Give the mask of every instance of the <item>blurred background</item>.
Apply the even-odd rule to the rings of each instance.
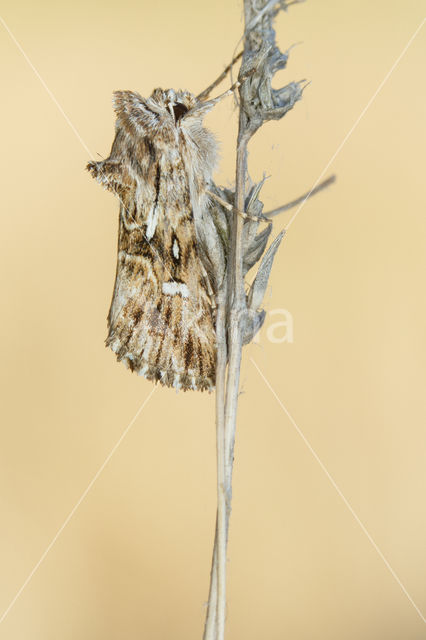
[[[267,123],[250,145],[249,167],[254,180],[271,174],[263,189],[266,210],[296,198],[311,187],[337,150],[341,149],[327,172],[339,176],[335,185],[308,201],[292,224],[276,260],[266,303],[269,314],[257,342],[244,349],[229,554],[228,640],[272,640],[419,640],[426,637],[423,617],[426,612],[426,473],[425,202],[424,193],[425,105],[424,66],[426,28],[421,29],[346,143],[340,146],[424,18],[423,1],[311,2],[293,6],[277,20],[277,38],[282,51],[298,42],[274,86],[305,78],[312,81],[300,103],[280,122]],[[2,149],[2,230],[0,241],[2,304],[0,506],[0,637],[5,639],[200,640],[207,597],[215,515],[215,457],[214,396],[160,389],[128,372],[104,346],[106,321],[115,273],[118,202],[84,172],[87,160],[107,157],[115,130],[110,96],[115,89],[134,89],[146,97],[156,86],[202,91],[230,61],[242,31],[242,2],[234,0],[163,2],[2,2],[0,29]],[[230,186],[234,177],[236,111],[231,97],[208,116],[207,123],[222,144],[217,182]],[[293,339],[273,341],[283,328],[273,327],[283,310],[292,317]],[[361,527],[365,527],[408,593],[408,598]],[[323,468],[282,408],[286,408],[323,464]],[[294,210],[276,220],[276,233],[291,219]],[[329,473],[349,504],[338,493],[324,470]],[[145,401],[131,428],[120,438]]]

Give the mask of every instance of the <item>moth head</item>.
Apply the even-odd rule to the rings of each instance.
[[[150,97],[145,99],[136,92],[128,91],[118,91],[114,93],[114,108],[117,115],[116,136],[123,135],[131,140],[132,157],[136,156],[139,148],[144,150],[148,139],[152,148],[161,149],[163,153],[170,153],[172,149],[178,149],[187,164],[196,175],[210,176],[217,159],[217,147],[213,134],[203,127],[203,118],[218,100],[200,101],[190,92],[182,91],[155,89]]]
[[[168,140],[180,128],[185,128],[185,123],[189,127],[194,124],[200,125],[207,112],[211,110],[218,100],[199,101],[191,92],[171,89],[163,90],[157,87],[149,98],[143,98],[139,93],[131,91],[115,91],[113,101],[118,123],[131,133],[140,135],[155,134],[165,134]]]
[[[130,132],[145,135],[150,133],[157,134],[168,132],[172,134],[192,112],[198,101],[194,95],[186,91],[176,91],[172,89],[164,90],[158,88],[154,90],[151,96],[146,99],[136,92],[130,91],[115,91],[113,101],[119,124],[123,125]]]
[[[175,126],[179,126],[181,122],[193,108],[196,102],[195,96],[189,92],[183,91],[177,91],[170,89],[164,91],[160,89],[155,89],[151,97],[151,99],[159,105],[164,107],[165,111],[170,115]]]
[[[170,116],[167,120],[170,121],[177,127],[185,123],[197,121],[201,122],[207,112],[211,110],[216,103],[221,98],[207,101],[201,101],[193,94],[187,91],[170,89],[164,90],[157,88],[146,101],[147,107],[155,109],[160,114]]]

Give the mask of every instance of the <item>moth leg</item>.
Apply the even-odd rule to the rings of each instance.
[[[259,222],[271,222],[270,218],[263,216],[254,216],[247,213],[239,210],[235,207],[229,203],[224,200],[219,196],[213,192],[208,190],[207,193],[227,210],[231,212],[237,213],[241,218]]]

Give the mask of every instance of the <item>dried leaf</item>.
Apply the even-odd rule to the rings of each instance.
[[[243,269],[245,274],[253,267],[263,254],[272,229],[272,224],[269,224],[263,231],[256,235],[254,239],[249,244],[248,242],[243,244],[244,255],[243,256]]]
[[[266,314],[264,310],[259,311],[255,311],[248,309],[245,318],[243,330],[243,345],[248,344],[254,337],[263,325]]]
[[[200,253],[200,257],[209,277],[210,282],[215,293],[217,292],[223,280],[226,266],[225,249],[224,245],[214,221],[209,211],[203,211],[200,216],[194,217],[197,237],[198,249]]]
[[[268,283],[270,273],[275,255],[281,242],[285,232],[283,230],[275,239],[264,256],[259,267],[257,274],[253,282],[248,295],[248,308],[254,311],[260,308]]]

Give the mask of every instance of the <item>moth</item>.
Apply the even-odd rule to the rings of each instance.
[[[117,265],[114,289],[108,317],[108,334],[106,343],[127,367],[148,379],[176,389],[213,390],[215,383],[216,349],[214,302],[215,279],[209,266],[209,250],[202,252],[198,240],[201,227],[214,230],[210,238],[211,253],[222,251],[211,222],[208,190],[212,185],[212,174],[217,158],[217,146],[213,134],[202,125],[204,116],[225,94],[212,100],[200,100],[188,91],[163,90],[158,88],[146,99],[134,91],[115,91],[113,102],[116,115],[115,137],[109,157],[99,162],[90,161],[86,168],[98,182],[118,197],[120,203]]]

